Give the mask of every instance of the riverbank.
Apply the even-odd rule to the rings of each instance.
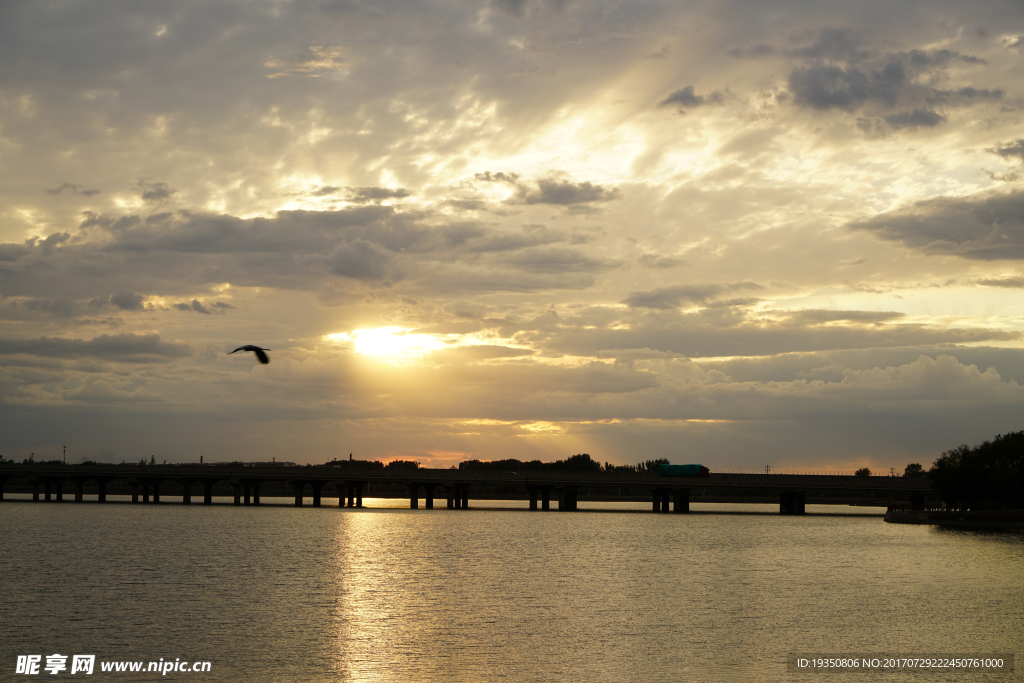
[[[985,530],[1014,531],[1024,532],[1024,510],[953,511],[929,511],[925,512],[899,511],[889,510],[884,517],[885,522],[905,524],[926,524],[968,529]]]

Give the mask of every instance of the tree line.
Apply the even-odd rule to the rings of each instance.
[[[945,452],[936,460],[928,473],[933,486],[947,506],[962,509],[1024,509],[1024,430],[997,436],[992,440],[973,447],[963,445]]]

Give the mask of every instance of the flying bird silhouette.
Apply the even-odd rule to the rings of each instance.
[[[254,345],[244,345],[227,354],[230,355],[242,351],[253,351],[261,364],[269,364],[269,358],[265,352],[271,349],[264,349]]]

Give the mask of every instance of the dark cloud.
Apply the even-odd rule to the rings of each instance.
[[[342,188],[338,186],[322,186],[315,190],[312,194],[312,196],[325,196],[338,193]]]
[[[26,240],[24,245],[12,243],[4,243],[0,244],[0,263],[5,261],[12,262],[17,261],[24,256],[31,254],[35,245],[35,240]]]
[[[68,317],[73,315],[76,311],[78,305],[72,299],[65,297],[57,299],[30,299],[25,301],[23,305],[29,310],[53,313]]]
[[[401,199],[409,196],[413,193],[405,189],[392,189],[377,187],[359,187],[357,188],[350,188],[349,201],[361,203],[377,201],[381,201],[387,199]]]
[[[884,119],[893,129],[915,129],[921,127],[933,128],[946,121],[946,117],[933,111],[924,109],[916,109],[911,112],[902,112],[884,117]]]
[[[80,185],[68,183],[64,183],[56,188],[47,189],[46,192],[53,195],[61,194],[63,191],[67,190],[74,194],[79,194],[85,196],[93,196],[100,193],[100,189],[85,189]]]
[[[1008,143],[997,143],[995,147],[986,150],[1007,159],[1017,157],[1024,161],[1024,139],[1019,139]]]
[[[980,101],[999,100],[1004,91],[963,87],[951,90],[940,89],[928,84],[943,76],[952,64],[976,65],[985,63],[982,59],[946,50],[897,52],[875,58],[853,53],[845,46],[840,52],[849,53],[842,61],[824,61],[816,58],[811,64],[795,67],[788,76],[789,88],[799,106],[822,111],[834,109],[853,111],[867,107],[886,109],[915,107],[910,114],[896,112],[889,124],[895,127],[933,126],[938,124],[940,115],[929,109],[936,104],[954,107],[967,106]],[[831,54],[830,59],[834,60],[838,57]]]
[[[707,305],[712,299],[720,294],[732,291],[747,289],[761,290],[761,285],[751,282],[742,282],[725,285],[709,284],[672,286],[641,292],[633,292],[621,302],[632,308],[671,309],[676,309],[686,304]]]
[[[139,196],[146,202],[163,202],[171,198],[177,191],[164,182],[152,183],[142,179],[139,179],[134,188],[139,192]]]
[[[144,299],[143,295],[137,293],[126,291],[121,291],[110,296],[109,302],[121,310],[144,310]]]
[[[516,193],[511,201],[518,203],[533,204],[548,204],[568,206],[581,203],[610,201],[619,198],[620,194],[618,189],[607,189],[599,185],[592,184],[588,181],[579,183],[551,178],[537,180],[537,189],[530,188],[524,185],[519,185]]]
[[[1024,277],[1011,277],[1009,278],[989,278],[976,280],[976,283],[983,286],[994,287],[1020,289],[1024,289]]]
[[[869,231],[886,240],[897,241],[925,253],[958,255],[966,258],[986,260],[1024,259],[1024,192],[1016,191],[1010,193],[934,199],[918,202],[910,206],[850,224],[853,229]]]
[[[374,280],[393,279],[401,279],[405,276],[393,262],[396,255],[380,245],[363,239],[358,239],[338,246],[326,257],[314,259],[325,265],[331,274],[356,279]]]
[[[497,172],[495,173],[489,172],[477,173],[474,176],[475,179],[482,182],[500,182],[512,184],[517,184],[520,175],[515,173]]]
[[[692,108],[707,104],[720,104],[723,100],[722,94],[718,90],[707,95],[701,95],[695,94],[692,84],[680,89],[675,91],[669,95],[659,103],[659,107],[673,106],[677,106],[681,109]]]
[[[192,353],[187,345],[179,343],[162,341],[158,334],[139,335],[133,334],[104,335],[89,340],[48,337],[41,337],[37,339],[0,339],[0,355],[24,354],[43,357],[66,358],[76,358],[89,357],[122,362],[165,362],[172,359],[188,356]]]
[[[186,311],[193,311],[207,315],[211,315],[211,311],[195,298],[191,303],[182,303],[174,304],[173,307],[179,310]]]

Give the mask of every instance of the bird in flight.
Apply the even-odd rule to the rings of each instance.
[[[269,358],[265,352],[271,349],[264,349],[254,345],[244,345],[227,354],[230,355],[242,351],[253,351],[261,364],[269,364]]]

